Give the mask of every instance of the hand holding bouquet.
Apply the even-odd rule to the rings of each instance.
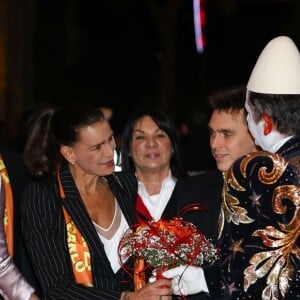
[[[119,252],[121,261],[125,261],[129,256],[135,259],[140,279],[143,277],[143,272],[147,266],[152,267],[159,278],[162,272],[168,269],[183,265],[200,266],[205,263],[212,264],[217,260],[217,248],[191,223],[185,221],[181,218],[176,217],[170,220],[161,219],[157,221],[151,221],[140,224],[134,228],[130,228],[124,235],[121,240],[119,246]],[[140,282],[137,288],[141,287]],[[146,266],[143,266],[144,261]]]

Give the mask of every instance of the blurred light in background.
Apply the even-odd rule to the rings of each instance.
[[[204,30],[205,30],[206,21],[205,0],[193,0],[194,23],[196,49],[198,53],[202,53],[204,52],[205,40]]]

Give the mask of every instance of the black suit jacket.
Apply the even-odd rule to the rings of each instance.
[[[217,170],[211,170],[199,175],[181,178],[177,182],[174,191],[163,214],[163,218],[170,218],[174,216],[178,216],[181,210],[185,207],[191,204],[199,204],[207,208],[206,210],[200,211],[194,211],[188,212],[183,215],[183,219],[192,223],[210,239],[216,246],[218,243],[217,241],[218,229],[217,225],[221,207],[221,195],[223,183],[222,173]],[[188,300],[218,299],[203,293],[199,293],[199,294],[187,296]],[[219,276],[215,276],[217,277],[213,279],[219,282]],[[205,271],[211,267],[208,266],[204,266]]]
[[[107,300],[120,298],[121,291],[133,289],[132,280],[122,268],[117,273],[113,272],[103,246],[81,199],[68,167],[61,168],[60,175],[66,197],[64,201],[67,211],[89,246],[91,256],[94,288],[89,288],[76,284],[73,275],[68,248],[64,217],[61,209],[62,201],[59,194],[57,181],[55,177],[38,182],[31,183],[26,190],[24,199],[23,220],[23,231],[30,256],[34,259],[34,268],[43,290],[43,299],[100,299]],[[129,225],[129,226],[137,222],[135,214],[134,207],[137,185],[135,177],[122,171],[107,177],[108,182]]]

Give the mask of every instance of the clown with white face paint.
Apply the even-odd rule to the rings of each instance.
[[[260,120],[254,120],[254,112],[250,109],[251,105],[248,103],[248,99],[249,93],[247,93],[246,103],[245,104],[245,108],[248,114],[247,117],[248,128],[255,140],[256,145],[267,151],[275,153],[278,148],[282,145],[289,139],[293,137],[286,134],[282,134],[275,129],[273,122],[270,117],[266,113],[262,113]]]
[[[221,239],[221,272],[224,283],[226,299],[266,299],[270,300],[295,299],[300,297],[300,280],[299,276],[300,262],[299,258],[300,190],[299,182],[300,166],[300,54],[295,44],[289,37],[281,36],[270,41],[264,49],[259,57],[248,81],[245,108],[248,114],[247,119],[249,129],[256,143],[264,150],[249,154],[235,162],[227,173],[226,186],[224,190],[223,205],[225,219]]]

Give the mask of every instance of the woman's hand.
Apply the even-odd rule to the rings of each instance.
[[[172,294],[171,281],[168,279],[160,279],[156,281],[151,283],[146,284],[143,288],[134,292],[128,292],[127,297],[128,298],[123,300],[171,300],[172,298]]]

